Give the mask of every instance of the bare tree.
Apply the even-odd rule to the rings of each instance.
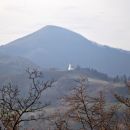
[[[80,129],[85,130],[116,130],[116,113],[117,107],[115,106],[106,107],[105,99],[102,93],[103,92],[101,92],[99,97],[90,97],[90,94],[88,94],[87,89],[88,85],[87,84],[87,79],[82,78],[78,81],[77,82],[78,84],[70,94],[70,95],[67,96],[63,98],[64,101],[67,107],[67,110],[66,115],[67,115],[79,126],[81,126]]]
[[[125,83],[129,91],[128,95],[122,96],[118,94],[115,94],[115,97],[122,105],[121,109],[122,108],[121,112],[122,110],[123,116],[123,120],[124,124],[123,122],[124,126],[121,126],[124,128],[125,126],[125,129],[130,130],[130,81],[126,81]]]
[[[117,113],[118,107],[117,105],[108,106],[105,100],[105,98],[102,91],[101,93],[100,91],[99,95],[100,96],[96,99],[94,105],[93,103],[93,108],[90,110],[92,110],[94,115],[95,129],[98,130],[119,130],[117,129],[118,121],[118,117]]]
[[[54,125],[54,130],[72,130],[70,127],[69,123],[70,125],[70,121],[69,118],[63,111],[61,112],[60,110],[56,112],[52,115],[52,122]]]
[[[12,84],[7,84],[9,85],[3,86],[0,90],[0,119],[2,122],[5,128],[7,128],[7,130],[18,130],[19,126],[20,126],[21,122],[29,121],[41,119],[45,119],[44,115],[39,113],[41,111],[50,104],[46,103],[44,105],[41,101],[41,97],[43,92],[44,91],[48,88],[52,86],[53,81],[50,81],[42,82],[38,79],[41,77],[42,73],[36,69],[30,70],[32,69],[28,69],[27,72],[29,75],[29,79],[32,80],[32,84],[26,95],[24,96],[17,86],[13,86]],[[28,116],[32,114],[30,113],[36,113],[36,116]]]

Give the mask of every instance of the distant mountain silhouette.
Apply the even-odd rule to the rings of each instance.
[[[27,58],[42,67],[52,68],[50,67],[62,68],[66,68],[69,63],[75,66],[79,65],[83,67],[90,67],[96,69],[101,72],[106,73],[110,75],[115,75],[119,74],[120,75],[125,74],[129,75],[130,73],[130,52],[104,46],[102,46],[91,41],[87,39],[79,34],[63,28],[55,26],[49,25],[40,30],[22,38],[16,40],[6,45],[0,47],[0,52],[1,52],[8,55],[16,56],[20,56],[26,58]]]

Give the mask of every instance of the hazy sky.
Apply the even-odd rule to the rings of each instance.
[[[0,0],[0,44],[4,44],[15,39],[35,31],[47,25],[56,25],[64,27],[77,32],[83,35],[89,39],[97,42],[101,44],[105,44],[111,46],[125,49],[130,51],[130,0]]]

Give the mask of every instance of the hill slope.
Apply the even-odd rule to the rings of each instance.
[[[24,37],[14,41],[6,45],[0,47],[0,52],[16,56],[21,56],[29,59],[41,66],[44,67],[58,67],[63,68],[67,66],[70,63],[74,65],[80,65],[83,67],[89,67],[97,69],[97,70],[111,75],[122,74],[130,74],[130,52],[125,51],[108,47],[99,45],[89,40],[78,34],[63,28],[55,26],[51,26],[49,25],[36,32]]]
[[[2,54],[1,52],[0,54],[0,80],[3,76],[4,77],[8,78],[7,77],[15,75],[20,74],[26,71],[27,68],[32,68],[37,67],[36,65],[27,59],[26,58],[11,56]]]

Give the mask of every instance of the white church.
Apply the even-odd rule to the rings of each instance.
[[[75,69],[74,66],[73,66],[70,64],[69,63],[68,70],[69,71],[71,71]]]

